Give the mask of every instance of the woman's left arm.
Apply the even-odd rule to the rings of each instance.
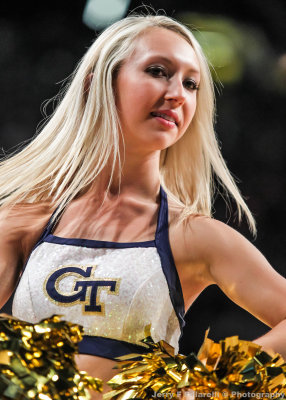
[[[260,320],[272,328],[269,332],[253,342],[260,345],[266,350],[272,350],[279,353],[286,359],[286,279],[274,270],[262,254],[246,239],[236,231],[224,224],[216,220],[207,218],[202,218],[200,228],[196,230],[199,234],[199,240],[205,258],[210,281],[217,284],[230,299],[240,306],[248,311]]]

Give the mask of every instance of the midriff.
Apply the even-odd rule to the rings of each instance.
[[[80,355],[76,355],[76,362],[79,370],[84,371],[89,375],[93,377],[101,379],[104,383],[103,388],[103,394],[111,390],[110,386],[105,383],[120,371],[117,369],[113,369],[117,362],[112,360],[96,356],[83,354],[78,354]],[[102,394],[94,391],[90,391],[91,400],[102,400]]]

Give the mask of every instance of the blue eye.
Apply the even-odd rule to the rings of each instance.
[[[163,66],[158,65],[155,65],[148,67],[146,70],[147,73],[156,78],[160,78],[164,77],[168,79],[170,78],[170,76],[168,72]],[[197,90],[199,89],[199,85],[197,83],[194,79],[189,79],[184,80],[183,83],[184,86],[187,90],[192,91]]]
[[[157,77],[163,77],[167,76],[167,73],[163,67],[159,66],[151,66],[146,69],[146,72],[150,73],[152,76]]]
[[[192,79],[187,79],[189,80],[184,81],[184,86],[189,90],[199,90],[199,86],[196,82],[196,81]]]

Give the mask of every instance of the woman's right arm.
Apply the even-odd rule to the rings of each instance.
[[[12,293],[19,277],[21,270],[21,262],[23,258],[22,245],[21,237],[22,239],[21,229],[17,229],[16,222],[16,218],[8,212],[7,208],[0,211],[0,308],[4,305]]]
[[[30,205],[18,205],[11,209],[5,208],[0,210],[0,309],[5,304],[13,292],[21,273],[23,266],[29,255],[44,229],[51,214],[51,210],[49,206],[45,204],[37,205],[28,204]]]

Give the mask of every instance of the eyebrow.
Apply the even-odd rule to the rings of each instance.
[[[155,55],[152,55],[147,58],[146,57],[146,62],[149,61],[149,62],[153,60],[151,59],[159,59],[170,65],[174,65],[174,63],[170,58],[157,54],[159,55],[153,54]],[[193,64],[189,63],[188,64],[188,72],[191,71],[189,72],[200,74],[200,70],[196,68]]]

